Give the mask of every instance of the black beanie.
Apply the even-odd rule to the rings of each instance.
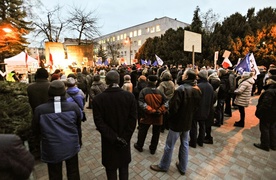
[[[55,80],[51,82],[48,90],[48,95],[51,96],[64,96],[66,92],[64,82],[63,82],[59,80]]]
[[[114,83],[119,84],[120,78],[120,76],[118,72],[114,70],[109,71],[106,75],[105,80],[106,80],[106,84],[109,85]]]
[[[35,76],[36,79],[47,79],[49,75],[47,70],[44,68],[41,68],[37,69]]]

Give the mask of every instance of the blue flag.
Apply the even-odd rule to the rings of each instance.
[[[158,66],[158,65],[157,61],[153,61],[155,62],[151,65],[154,66]]]
[[[142,65],[146,63],[145,62],[142,58],[141,60],[141,63]]]
[[[146,66],[147,64],[148,66],[151,65],[151,60],[147,60]]]
[[[108,64],[108,60],[107,58],[104,62],[104,65],[108,66],[109,62]]]
[[[243,72],[251,72],[250,63],[250,53],[248,53],[239,63],[235,68],[235,69],[238,73],[243,74]]]

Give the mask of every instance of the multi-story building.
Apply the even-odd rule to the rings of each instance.
[[[118,50],[119,54],[116,58],[121,60],[127,64],[131,64],[135,62],[133,60],[135,55],[143,44],[148,38],[159,37],[166,32],[169,28],[176,29],[180,27],[184,28],[190,24],[182,22],[178,20],[167,17],[163,17],[161,18],[155,18],[154,20],[140,24],[127,28],[108,34],[95,39],[98,45],[94,47],[94,51],[96,55],[99,50],[100,44],[103,50],[108,50],[108,44],[112,43],[116,44],[120,44],[123,46]]]

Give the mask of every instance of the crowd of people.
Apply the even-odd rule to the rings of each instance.
[[[78,154],[82,145],[82,124],[85,119],[84,108],[91,109],[93,113],[94,122],[101,135],[102,149],[102,163],[106,170],[107,179],[117,179],[117,170],[121,179],[128,179],[128,166],[131,161],[130,143],[134,130],[138,128],[138,136],[134,148],[142,153],[148,130],[152,125],[152,136],[149,148],[151,154],[155,154],[158,144],[160,134],[168,129],[168,133],[163,154],[159,164],[151,165],[150,168],[155,171],[166,172],[169,168],[175,143],[180,137],[180,144],[176,166],[181,175],[185,175],[188,162],[189,147],[194,148],[214,143],[212,132],[212,126],[220,127],[224,122],[224,117],[232,117],[232,109],[239,109],[240,117],[233,125],[242,129],[246,123],[245,108],[249,106],[250,97],[255,94],[260,96],[257,107],[256,115],[260,120],[260,128],[261,134],[260,143],[254,143],[254,146],[266,151],[276,150],[276,122],[273,117],[276,107],[276,67],[272,64],[267,71],[263,71],[257,76],[252,72],[244,72],[240,75],[231,67],[226,69],[221,67],[214,69],[207,66],[193,68],[190,66],[177,68],[173,65],[156,67],[150,66],[142,66],[141,69],[132,64],[131,66],[111,66],[77,69],[67,75],[58,69],[51,74],[44,68],[38,68],[35,77],[35,82],[29,84],[27,90],[30,104],[33,112],[32,129],[32,136],[29,141],[30,151],[36,159],[40,159],[48,165],[49,179],[62,179],[62,162],[66,161],[67,175],[68,179],[80,179],[78,163]]]

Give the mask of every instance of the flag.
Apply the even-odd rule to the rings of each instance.
[[[141,59],[141,63],[142,65],[145,64],[145,60]]]
[[[155,62],[151,65],[154,66],[158,66],[158,65],[157,61],[153,61]]]
[[[97,62],[95,63],[98,65],[102,65],[102,61],[101,57],[99,57]]]
[[[257,79],[257,75],[261,74],[260,73],[259,69],[256,63],[253,53],[251,53],[250,58],[249,56],[251,71],[255,72],[254,73],[254,79]]]
[[[107,58],[104,62],[104,65],[108,66],[109,62],[108,64],[108,60]]]
[[[238,73],[243,74],[243,72],[251,72],[250,64],[249,55],[250,57],[249,52],[241,61],[240,59],[240,63],[236,65],[238,66],[235,67],[235,69]]]
[[[148,66],[151,65],[151,60],[147,60],[146,66],[147,64]]]
[[[222,64],[223,68],[225,68],[225,69],[229,67],[232,67],[232,64],[230,60],[226,57],[223,61]]]
[[[39,53],[38,48],[37,49],[37,54],[38,66],[41,67],[41,65]]]
[[[162,67],[163,63],[163,60],[155,54],[155,55],[158,65],[161,65]]]
[[[49,48],[49,61],[50,69],[52,69],[53,65],[53,58]]]
[[[25,62],[27,68],[28,66],[28,62],[27,64],[28,58],[27,50],[25,50]]]

